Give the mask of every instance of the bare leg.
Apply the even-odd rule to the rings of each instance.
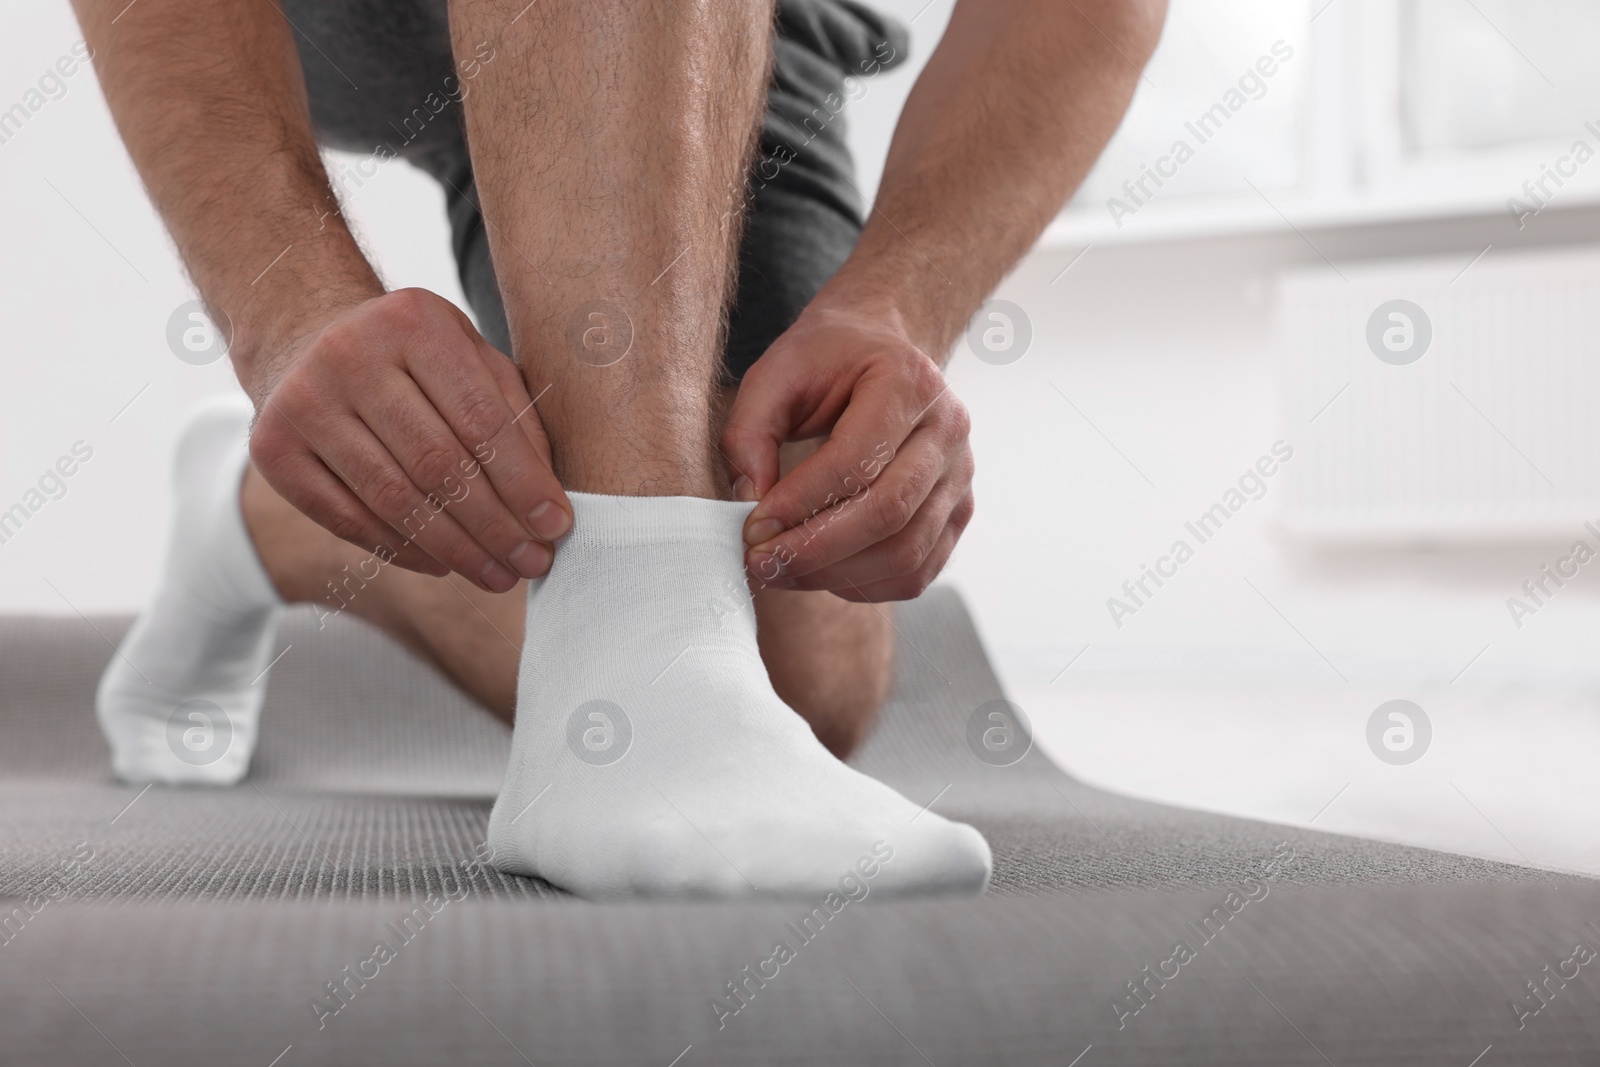
[[[465,107],[474,171],[514,348],[552,445],[557,475],[568,490],[624,495],[726,495],[711,436],[715,376],[721,350],[724,310],[731,288],[746,177],[765,100],[772,6],[759,0],[689,0],[661,6],[613,0],[529,5],[501,0],[455,0],[450,9],[456,51],[469,55],[477,42],[494,37],[504,58],[484,70]]]

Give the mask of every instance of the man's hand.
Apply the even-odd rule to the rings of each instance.
[[[761,583],[791,588],[828,589],[852,601],[912,598],[925,589],[946,562],[974,507],[967,412],[949,392],[938,367],[980,303],[1033,243],[1086,174],[1123,115],[1143,65],[1158,41],[1166,0],[958,0],[945,35],[920,76],[901,115],[869,219],[848,260],[797,321],[747,372],[731,411],[722,444],[740,499],[760,499],[746,526],[747,570]],[[777,462],[780,444],[829,434],[828,441],[780,480]]]
[[[551,471],[549,446],[517,368],[478,334],[464,314],[443,299],[417,289],[387,293],[341,216],[314,138],[292,27],[278,5],[206,0],[73,0],[119,131],[214,317],[229,327],[230,360],[259,412],[250,447],[253,461],[275,491],[330,531],[385,560],[429,574],[455,572],[496,593],[549,569],[550,544],[571,526],[570,505]]]
[[[251,459],[270,485],[296,508],[341,538],[411,570],[442,576],[453,569],[488,592],[506,592],[522,577],[535,578],[549,570],[551,546],[571,526],[571,506],[552,471],[549,445],[517,367],[483,338],[463,313],[443,298],[416,288],[384,294],[344,311],[257,363],[258,416],[250,442]]]
[[[969,420],[964,406],[951,394],[936,362],[912,342],[893,316],[821,303],[814,303],[744,376],[721,441],[742,498],[761,498],[745,527],[747,571],[762,584],[784,588],[831,591],[847,600],[880,601],[915,598],[938,576],[973,512],[973,457],[968,442]],[[828,441],[780,480],[777,454],[781,444],[826,435]]]

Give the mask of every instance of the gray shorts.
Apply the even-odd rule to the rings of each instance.
[[[750,196],[724,364],[726,379],[735,382],[793,320],[850,253],[862,227],[862,209],[839,111],[865,80],[903,60],[907,45],[906,28],[849,0],[780,0],[774,36],[775,71],[750,185]],[[318,139],[331,148],[403,158],[438,179],[445,193],[460,281],[487,340],[509,353],[510,341],[462,127],[460,93],[471,68],[451,55],[446,0],[285,0],[284,7],[295,31]]]

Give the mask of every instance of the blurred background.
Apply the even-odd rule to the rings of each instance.
[[[1123,792],[1265,819],[1600,874],[1600,596],[1589,558],[1600,554],[1600,371],[1594,369],[1600,263],[1600,7],[1568,0],[1171,0],[1170,20],[1121,131],[1081,191],[958,344],[948,373],[974,416],[979,509],[945,577],[963,592],[1013,700],[1031,717],[1037,743],[1077,776]],[[0,0],[0,116],[20,102],[26,115],[0,121],[0,511],[24,502],[27,522],[0,532],[0,612],[54,614],[132,613],[152,589],[167,518],[167,457],[183,412],[200,396],[237,388],[227,363],[179,359],[193,292],[121,146],[88,66],[64,76],[80,37],[66,4]],[[348,212],[391,286],[422,285],[461,303],[438,188],[397,162],[342,183]],[[846,116],[870,196],[901,104],[949,16],[950,0],[876,0],[913,28],[913,62],[862,83]],[[70,478],[39,483],[63,455],[78,460]],[[1403,723],[1376,709],[1406,699]],[[356,167],[361,158],[330,153],[330,167]]]

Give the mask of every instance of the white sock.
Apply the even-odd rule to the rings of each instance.
[[[229,396],[207,401],[193,413],[179,440],[174,465],[174,508],[165,563],[154,598],[132,627],[103,675],[97,694],[97,718],[110,745],[114,774],[128,782],[234,784],[245,775],[257,735],[257,726],[282,603],[253,548],[240,508],[238,491],[248,458],[247,437],[252,408],[245,398]]]
[[[753,605],[743,572],[742,523],[753,505],[680,497],[617,497],[570,493],[576,519],[547,576],[530,584],[511,761],[488,827],[494,865],[508,873],[539,876],[581,896],[807,896],[859,890],[892,894],[984,890],[992,868],[988,845],[974,828],[943,819],[839,761],[817,741],[807,724],[775,694],[758,651]]]

